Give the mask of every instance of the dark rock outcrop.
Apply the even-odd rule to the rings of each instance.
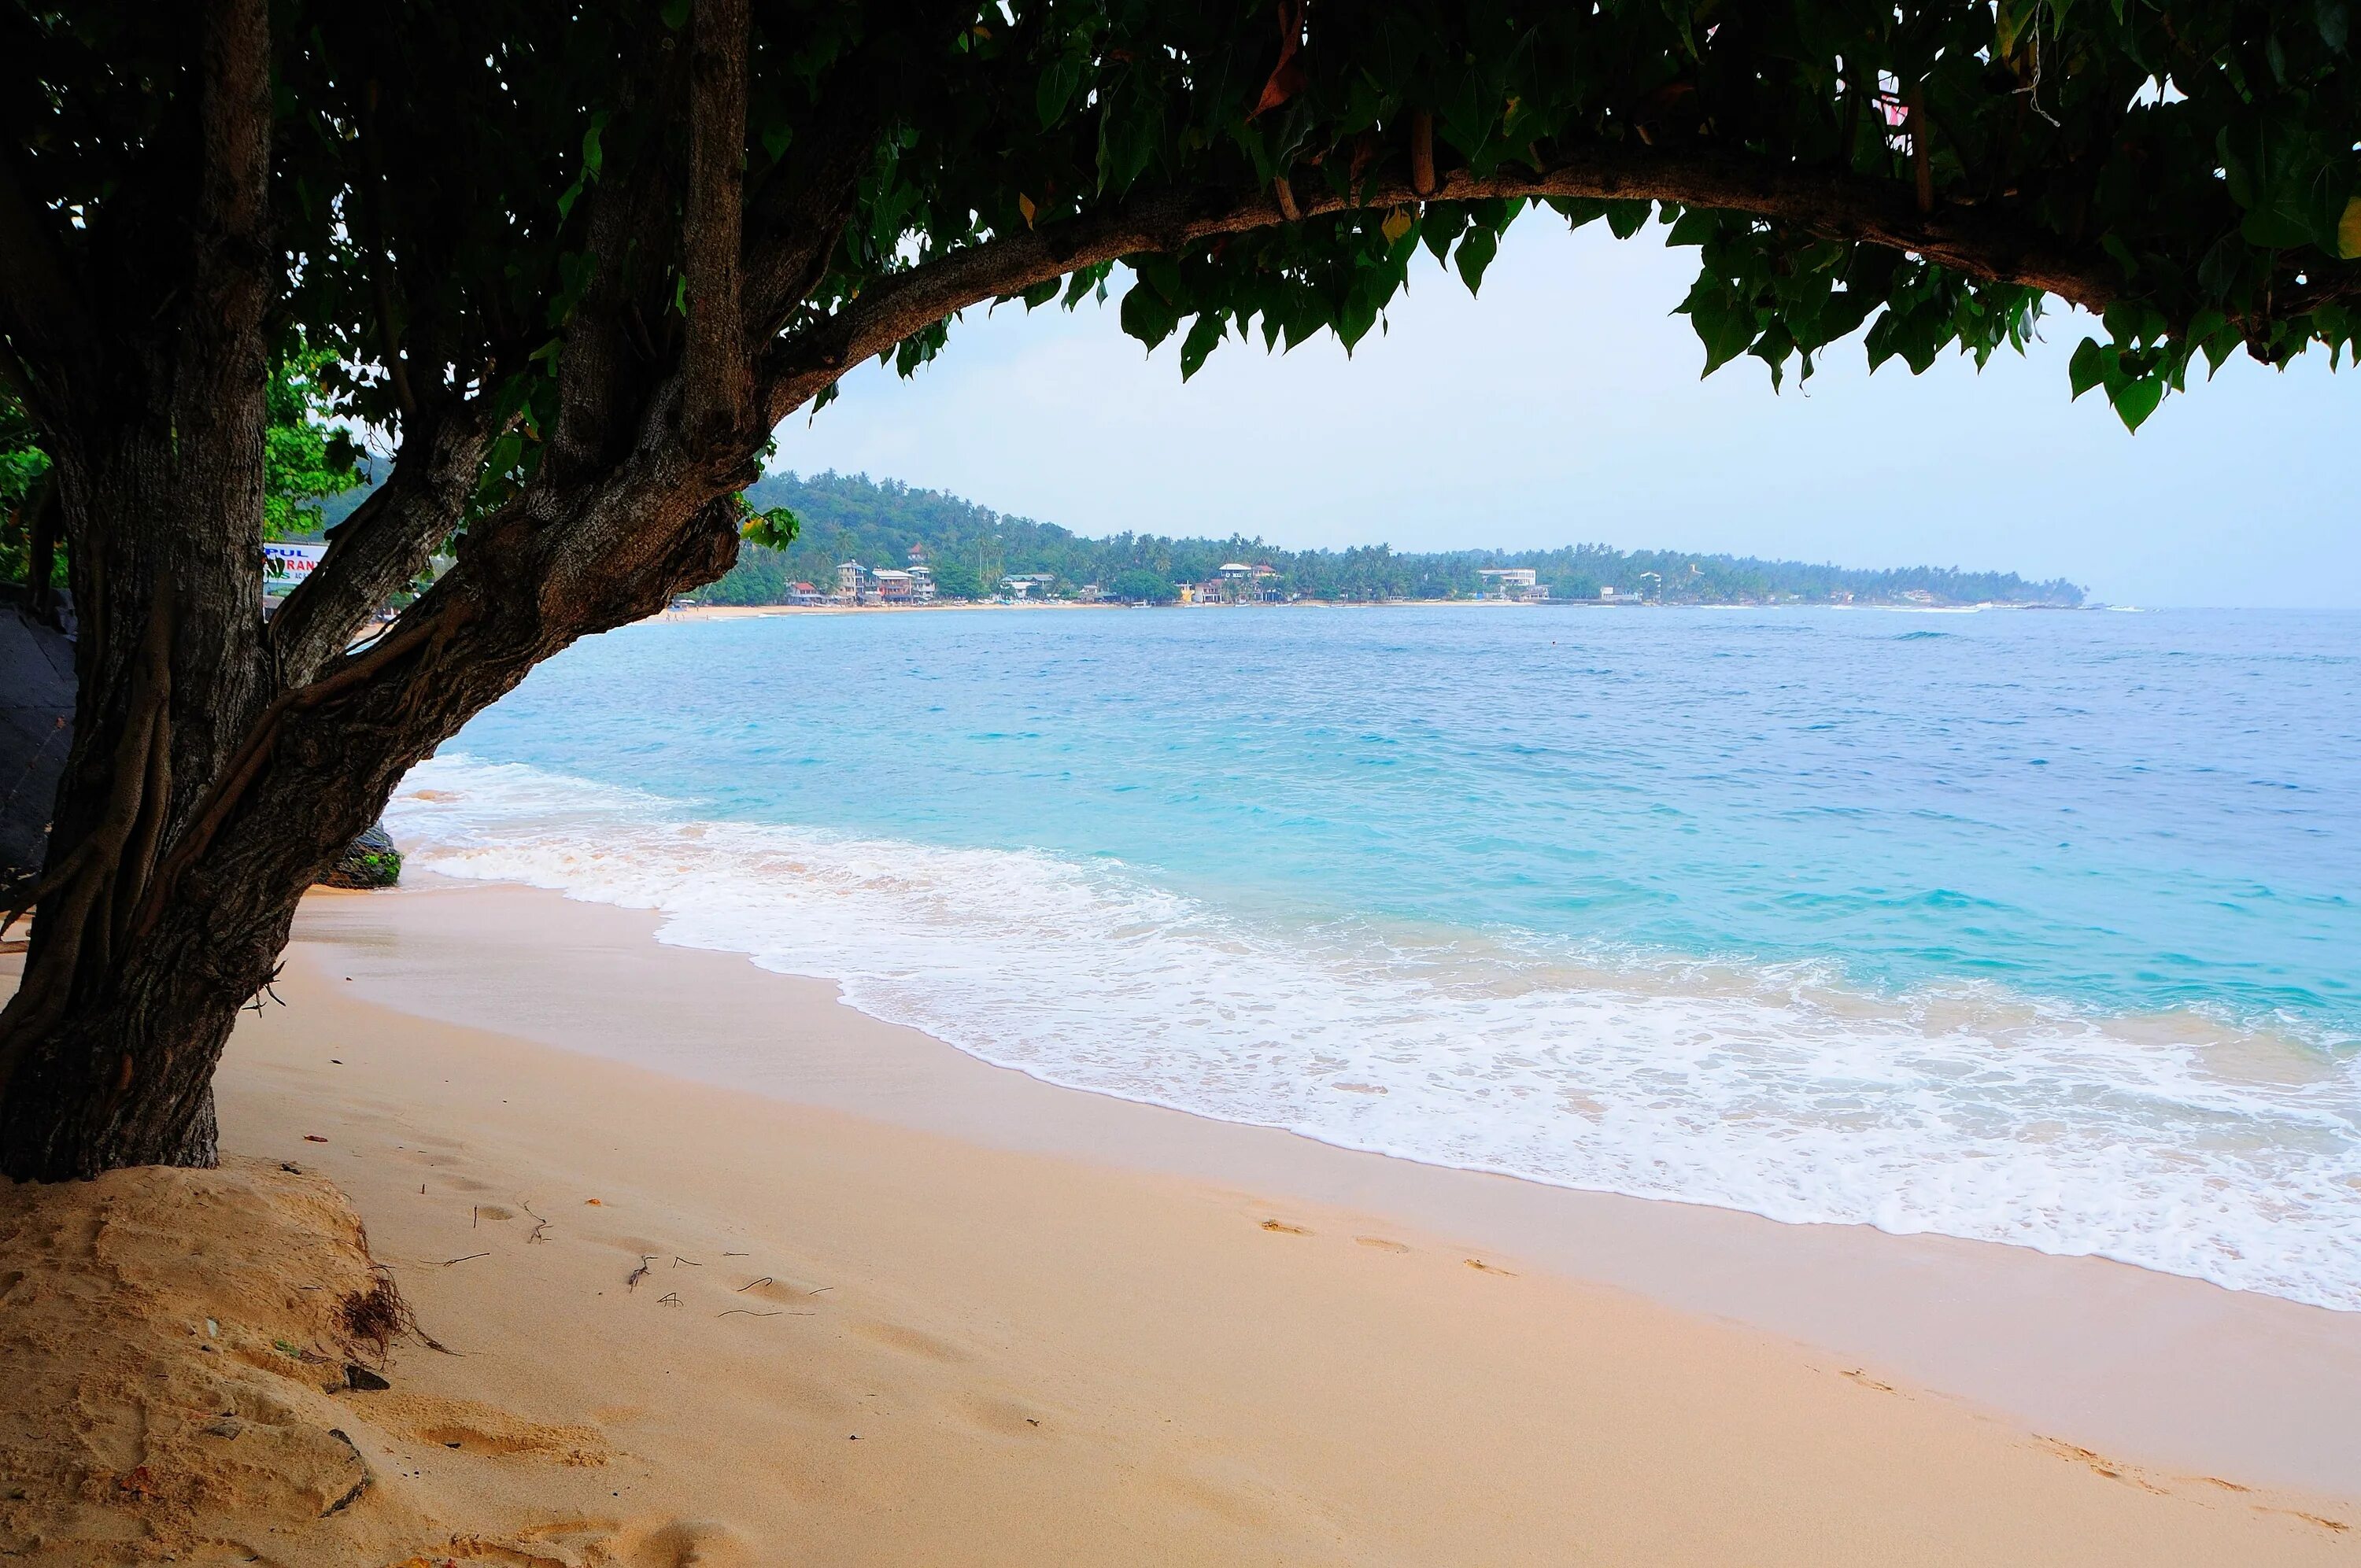
[[[321,885],[350,889],[371,889],[394,886],[399,879],[402,858],[381,821],[364,832],[319,880]]]

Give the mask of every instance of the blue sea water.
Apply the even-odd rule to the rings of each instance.
[[[420,864],[664,911],[665,938],[841,981],[852,1003],[1052,1080],[1420,1158],[1570,1185],[2102,1255],[2337,1308],[2361,1308],[2361,617],[2326,613],[1587,609],[1504,607],[858,615],[648,623],[587,642],[547,664],[412,776],[390,815]]]

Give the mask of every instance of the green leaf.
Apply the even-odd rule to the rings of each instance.
[[[1608,214],[1609,203],[1594,198],[1548,198],[1547,204],[1565,217],[1571,228],[1577,229]]]
[[[1645,225],[1653,214],[1653,203],[1644,200],[1631,201],[1615,201],[1605,203],[1607,219],[1610,230],[1618,239],[1628,239]]]
[[[2073,399],[2078,399],[2103,380],[2102,346],[2092,338],[2086,336],[2076,349],[2070,363],[2070,377]]]
[[[1995,34],[2000,54],[2004,57],[2015,55],[2019,41],[2037,21],[2041,8],[2039,0],[2000,0],[1995,8]]]
[[[1198,315],[1183,342],[1180,356],[1183,381],[1192,377],[1224,335],[1226,329],[1226,319],[1217,312],[1203,312]]]
[[[1691,208],[1682,214],[1675,222],[1664,242],[1667,247],[1702,246],[1713,239],[1720,230],[1719,214],[1708,209]]]
[[[1172,334],[1179,323],[1179,311],[1163,294],[1145,279],[1139,279],[1123,298],[1119,319],[1123,331],[1153,349]]]
[[[1461,240],[1455,255],[1456,269],[1472,296],[1477,292],[1484,274],[1497,256],[1499,237],[1489,227],[1474,226]]]
[[[1438,262],[1445,260],[1452,246],[1467,225],[1469,220],[1466,208],[1458,203],[1431,203],[1426,204],[1420,220],[1421,240]]]
[[[1063,115],[1082,80],[1084,61],[1070,54],[1053,62],[1044,72],[1037,84],[1036,109],[1041,126],[1045,130],[1054,125]]]
[[[2125,383],[2121,388],[2113,391],[2114,406],[2128,430],[2136,433],[2160,403],[2165,390],[2164,382],[2160,377],[2152,376]]]
[[[738,502],[748,511],[741,526],[741,537],[748,542],[774,549],[785,550],[795,542],[800,532],[800,521],[794,512],[784,507],[775,507],[761,511],[752,510],[741,495]]]
[[[1686,313],[1707,351],[1707,362],[1700,376],[1709,376],[1718,368],[1747,352],[1754,343],[1759,330],[1754,307],[1732,293],[1717,280],[1701,278],[1675,313]]]

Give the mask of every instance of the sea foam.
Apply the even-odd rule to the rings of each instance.
[[[450,755],[414,770],[387,816],[412,863],[446,874],[550,887],[581,899],[660,912],[664,942],[746,954],[763,968],[838,981],[851,1005],[1050,1082],[1302,1135],[1344,1146],[1583,1189],[1726,1206],[1791,1223],[1857,1223],[2102,1256],[2344,1310],[2361,1305],[2361,1079],[2350,1056],[2190,1015],[2115,1019],[1972,983],[1876,995],[1806,966],[1744,968],[1581,950],[1537,938],[1335,920],[1309,927],[1211,907],[1118,863],[1011,850],[938,848],[763,823],[700,820],[692,803]]]

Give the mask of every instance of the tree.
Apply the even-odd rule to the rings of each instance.
[[[19,0],[0,17],[0,365],[49,441],[82,630],[80,711],[22,986],[0,1023],[0,1169],[26,1178],[214,1157],[210,1076],[238,1006],[269,980],[302,889],[375,814],[408,766],[574,639],[637,619],[726,570],[771,432],[866,356],[921,365],[970,306],[1099,297],[1127,267],[1121,324],[1149,345],[1179,334],[1184,375],[1230,334],[1290,346],[1324,329],[1350,346],[1373,328],[1422,247],[1477,286],[1509,222],[1535,208],[1629,236],[1657,215],[1701,260],[1686,306],[1712,367],[1752,354],[1779,377],[1848,335],[1918,370],[1949,346],[1979,357],[2026,338],[2047,295],[2103,316],[2074,372],[2136,424],[2193,360],[2353,346],[2356,77],[2343,5],[2261,6],[2223,0],[1694,3],[1635,0],[1557,7],[1013,0],[1011,5],[585,0],[559,14],[515,0],[106,0],[41,9]],[[391,468],[270,623],[257,615],[271,345],[294,327],[327,353],[325,390],[395,443]],[[382,638],[351,646],[370,614],[455,536],[456,563]],[[1411,409],[1387,451],[1427,458]]]
[[[1126,601],[1168,604],[1178,598],[1178,591],[1170,579],[1151,570],[1142,567],[1135,567],[1117,574],[1107,587],[1114,597]]]
[[[966,560],[953,557],[941,559],[932,567],[939,597],[950,599],[973,600],[988,597],[986,587],[972,564]]]
[[[282,539],[315,529],[321,522],[320,500],[355,488],[360,481],[357,447],[348,433],[325,422],[318,416],[332,410],[332,400],[322,385],[322,376],[335,366],[333,356],[306,343],[300,335],[275,358],[267,395],[264,458],[264,532],[267,538]]]

